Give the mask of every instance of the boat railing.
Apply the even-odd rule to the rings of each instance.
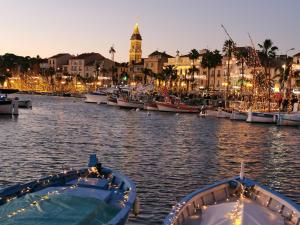
[[[204,207],[218,203],[223,202],[230,198],[233,193],[229,191],[229,184],[232,179],[227,179],[222,181],[221,181],[198,190],[197,190],[183,198],[181,201],[174,206],[171,213],[167,217],[164,221],[164,225],[176,225],[183,224],[185,220],[199,212]]]
[[[276,212],[280,214],[287,220],[291,222],[296,225],[300,224],[300,210],[298,206],[282,195],[278,193],[268,190],[262,186],[255,185],[253,194],[251,198],[261,205],[270,209],[271,210]]]

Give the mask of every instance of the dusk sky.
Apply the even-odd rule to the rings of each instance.
[[[260,42],[270,37],[284,55],[289,48],[296,48],[288,54],[294,54],[300,51],[300,31],[299,27],[300,17],[300,0],[295,0],[105,0],[0,0],[1,5],[0,10],[0,54],[11,53],[22,55],[49,57],[57,53],[64,53],[79,54],[85,52],[98,52],[109,58],[108,50],[113,43],[117,52],[115,57],[116,61],[128,61],[129,41],[135,23],[138,22],[143,40],[142,47],[144,58],[155,50],[164,51],[174,56],[177,49],[183,54],[187,53],[193,48],[221,49],[224,41],[227,37],[219,24],[224,24],[234,40],[239,45],[251,45],[247,34],[249,31],[255,42]]]

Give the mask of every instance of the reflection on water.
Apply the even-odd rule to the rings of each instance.
[[[104,165],[111,167],[124,173],[134,180],[137,185],[142,211],[138,218],[130,218],[130,224],[160,224],[176,201],[197,188],[223,178],[239,174],[239,161],[243,158],[246,162],[246,173],[248,177],[255,179],[290,197],[296,202],[300,203],[300,193],[299,189],[300,179],[300,129],[254,124],[211,118],[199,118],[195,115],[181,115],[153,112],[148,116],[146,112],[140,111],[121,110],[115,107],[101,105],[85,104],[81,99],[39,96],[26,96],[33,100],[33,110],[21,110],[18,118],[0,117],[0,138],[1,142],[0,173],[0,186],[5,186],[38,178],[48,174],[59,172],[65,163],[77,168],[86,166],[89,153],[97,153]]]

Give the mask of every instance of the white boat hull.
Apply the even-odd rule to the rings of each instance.
[[[247,121],[246,120],[248,116],[246,112],[233,111],[230,117],[231,121],[232,120]]]
[[[245,121],[252,123],[275,123],[274,116],[274,114],[270,113],[254,112],[248,112],[247,120]]]
[[[206,117],[207,116],[217,117],[218,115],[218,111],[216,110],[205,110]]]
[[[85,102],[88,103],[104,104],[108,103],[107,102],[107,96],[105,95],[90,94],[86,94],[85,96],[86,98]]]
[[[219,110],[217,114],[217,118],[230,118],[231,116],[231,112],[223,111],[224,110]]]
[[[300,114],[296,113],[298,114],[280,114],[276,115],[277,121],[276,119],[277,125],[282,126],[300,126]]]
[[[13,111],[13,107],[12,104],[3,104],[5,105],[0,105],[0,114],[3,115],[12,115]]]
[[[117,102],[109,101],[107,101],[107,105],[114,106],[118,106]]]
[[[133,102],[129,102],[118,98],[117,100],[117,104],[119,107],[128,108],[137,108],[142,109],[144,108],[144,104],[143,103]]]

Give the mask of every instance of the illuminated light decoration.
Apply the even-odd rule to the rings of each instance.
[[[223,82],[222,85],[223,86],[228,86],[228,83],[227,82]]]
[[[280,91],[280,84],[279,83],[275,83],[274,87],[274,91],[275,93],[279,93]]]
[[[300,90],[297,89],[293,89],[293,93],[296,94],[300,94]]]

